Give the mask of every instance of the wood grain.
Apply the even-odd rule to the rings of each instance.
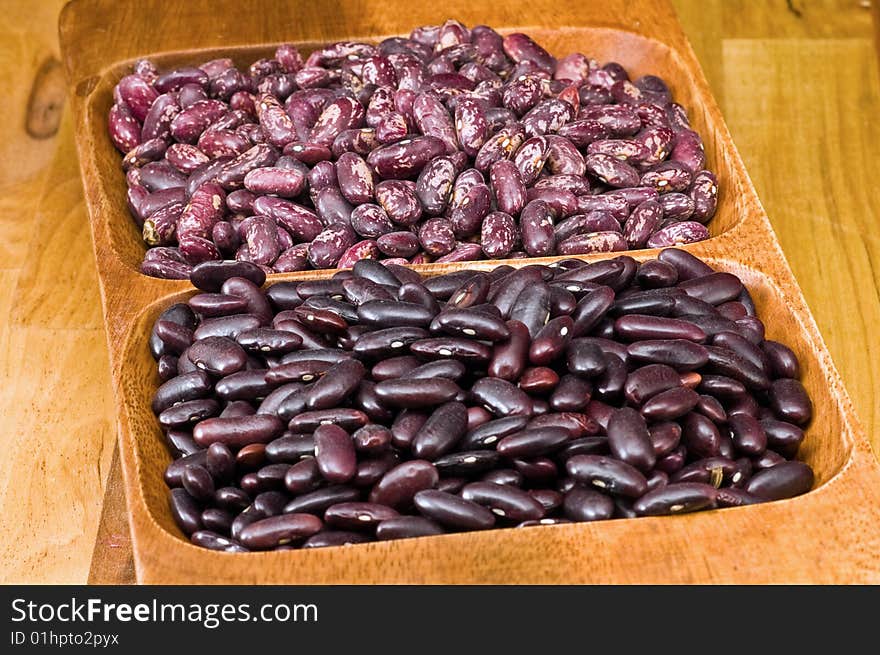
[[[787,11],[785,0],[673,0],[676,9],[790,262],[876,450],[880,454],[880,428],[877,417],[876,320],[880,307],[876,271],[880,271],[876,247],[864,247],[864,235],[876,234],[877,205],[852,201],[850,186],[835,184],[833,197],[824,193],[822,170],[851,170],[869,192],[870,174],[880,157],[876,130],[866,139],[861,132],[872,129],[880,109],[877,69],[880,41],[860,0],[826,2],[793,0],[802,17]],[[63,222],[69,207],[79,205],[85,222],[71,130],[63,125],[54,139],[39,142],[27,136],[25,114],[33,79],[42,62],[56,53],[56,18],[63,1],[34,3],[15,0],[6,3],[0,19],[0,81],[13,92],[3,121],[0,146],[0,355],[8,358],[10,339],[27,341],[28,320],[76,331],[76,323],[37,309],[29,293],[64,300],[52,280],[52,271],[61,272],[70,259],[57,247],[53,261],[43,257],[42,275],[30,264],[32,284],[20,285],[17,274],[29,258],[40,258],[43,243],[32,234],[37,207],[53,204]],[[32,484],[26,488],[37,496],[25,507],[20,504],[21,492],[0,481],[0,507],[12,524],[28,521],[28,511],[60,516],[55,507],[72,490],[87,491],[92,502],[105,504],[100,529],[96,510],[79,514],[80,525],[71,531],[68,520],[44,521],[27,535],[26,548],[41,551],[36,564],[23,563],[21,530],[0,539],[0,577],[3,581],[60,582],[130,582],[119,562],[127,514],[119,490],[121,471],[112,466],[105,482],[85,474],[94,459],[84,454],[51,479],[51,486]],[[55,358],[47,356],[26,363],[35,372],[26,379],[3,380],[8,390],[0,399],[0,445],[17,443],[12,426],[28,425],[34,435],[51,448],[64,441],[88,438],[89,426],[75,418],[59,423],[61,430],[48,431],[33,424],[34,402],[46,416],[75,409],[76,402],[63,396],[48,400],[42,380],[60,374],[76,375],[80,367],[71,365],[59,372]],[[52,155],[66,164],[68,194],[42,196]],[[59,343],[85,360],[108,357],[104,341],[64,339]],[[112,442],[115,411],[113,402],[102,401],[88,410],[93,418],[102,418]],[[78,251],[78,276],[95,279],[94,257],[86,249]],[[81,299],[81,315],[101,320],[97,290]],[[822,111],[791,131],[791,117],[803,118],[800,103],[818,103]],[[15,449],[20,468],[39,468],[34,449]],[[94,381],[93,396],[109,395],[109,371]],[[820,212],[810,204],[804,222],[801,203],[788,208],[793,198],[817,198]],[[43,240],[52,241],[52,213],[43,212]],[[757,91],[772,98],[757,111],[750,109]],[[93,537],[69,542],[73,530]],[[825,139],[828,131],[845,136],[847,141]],[[834,569],[835,562],[823,557],[816,563]],[[775,164],[781,161],[799,171],[796,175]],[[859,307],[855,321],[844,308]],[[746,83],[756,73],[762,86]],[[48,479],[38,469],[31,480]],[[369,17],[362,19],[365,33],[371,25]],[[94,548],[92,575],[88,566]]]
[[[687,248],[722,270],[734,271],[747,282],[760,312],[775,319],[767,324],[769,338],[783,338],[801,358],[804,383],[815,405],[815,420],[800,454],[816,471],[817,487],[806,496],[784,502],[668,520],[615,521],[599,524],[573,524],[539,532],[511,530],[366,545],[349,549],[230,555],[199,550],[182,538],[170,515],[162,472],[170,461],[148,403],[155,387],[153,363],[146,350],[147,330],[163,307],[192,293],[185,282],[149,280],[135,272],[143,247],[125,220],[118,159],[101,120],[110,106],[113,86],[127,67],[112,60],[137,53],[140,31],[114,51],[88,37],[94,16],[101,15],[112,26],[128,14],[107,0],[76,0],[62,14],[61,44],[71,88],[77,141],[95,245],[119,413],[120,447],[137,577],[140,582],[294,583],[639,582],[831,582],[880,580],[880,565],[866,554],[880,546],[880,469],[802,296],[691,49],[666,3],[611,2],[579,7],[565,16],[566,27],[548,24],[550,5],[541,1],[520,5],[515,19],[500,11],[489,21],[504,31],[524,27],[554,55],[582,49],[601,60],[617,60],[636,76],[652,71],[665,78],[677,97],[688,97],[693,127],[705,137],[709,166],[718,174],[722,191],[711,239]],[[186,33],[185,49],[154,57],[160,66],[192,64],[220,54],[228,32],[241,44],[235,55],[243,61],[267,54],[277,37],[277,26],[262,19],[278,10],[278,5],[258,3],[243,10],[240,5],[191,3],[184,8],[153,4],[143,13],[165,28],[151,45],[158,50],[184,45],[174,39],[174,26],[197,20],[212,26],[204,33]],[[358,38],[366,26],[344,12],[314,23],[300,21],[292,39],[305,49],[320,38]],[[366,33],[373,39],[403,31],[420,17],[402,16],[403,5],[388,1],[364,5],[372,18]],[[474,6],[454,2],[445,9],[469,23]],[[330,276],[331,271],[274,276],[278,279],[314,279]],[[417,268],[427,274],[448,272],[462,265],[429,265]],[[836,569],[816,569],[816,558],[834,556]],[[696,557],[676,562],[681,550],[690,549]],[[468,262],[467,267],[491,268],[495,262]],[[772,526],[756,534],[757,524]]]

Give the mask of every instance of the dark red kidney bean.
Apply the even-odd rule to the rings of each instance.
[[[652,421],[662,421],[674,419],[683,416],[695,408],[700,400],[700,396],[694,390],[684,387],[677,387],[655,394],[644,404],[640,410],[645,419]]]
[[[488,362],[492,356],[492,348],[479,342],[460,338],[444,337],[438,338],[421,339],[410,344],[410,351],[418,356],[430,359],[436,359],[449,357],[468,362],[473,362],[478,364]]]
[[[446,306],[452,308],[465,309],[474,305],[479,305],[487,302],[491,281],[489,274],[478,272],[452,293]]]
[[[476,450],[472,451],[458,451],[440,457],[433,462],[442,477],[459,476],[471,477],[497,466],[499,455],[495,450]],[[457,493],[462,485],[453,491],[444,487],[444,477],[436,488],[446,491]]]
[[[288,434],[272,441],[266,445],[264,453],[267,459],[272,462],[276,462],[295,463],[304,458],[314,458],[314,453],[315,445],[313,437],[309,434]]]
[[[542,275],[540,270],[534,267],[527,267],[515,271],[495,282],[491,285],[488,300],[499,308],[503,318],[508,319],[515,304],[521,293],[529,287],[542,282]]]
[[[525,288],[517,297],[511,310],[511,315],[515,315],[528,329],[530,336],[534,339],[550,318],[550,290],[546,284],[537,284]]]
[[[468,408],[467,430],[469,431],[474,429],[479,426],[492,420],[492,414],[484,408],[473,406]]]
[[[717,490],[716,495],[716,501],[719,508],[744,506],[762,503],[767,501],[765,499],[741,489],[733,488],[722,488]]]
[[[568,316],[559,316],[547,322],[538,332],[529,348],[529,361],[538,365],[550,364],[564,352],[572,336],[574,321]]]
[[[800,377],[800,369],[797,357],[792,350],[783,344],[770,340],[766,340],[760,345],[767,358],[769,366],[769,371],[774,378],[791,378],[796,379]]]
[[[698,258],[686,251],[676,248],[667,248],[658,255],[658,259],[675,267],[678,272],[678,276],[680,281],[688,280],[709,275],[714,272],[710,266]]]
[[[724,272],[711,272],[705,275],[686,279],[679,284],[678,288],[682,289],[689,295],[714,305],[720,304],[738,298],[743,289],[742,283],[735,275]]]
[[[471,501],[488,508],[494,514],[505,519],[518,522],[528,520],[537,520],[544,516],[544,507],[528,493],[513,486],[484,482],[474,482],[467,485],[462,489],[461,496],[464,500]]]
[[[558,477],[558,468],[556,464],[553,460],[546,457],[539,457],[531,460],[517,459],[513,459],[512,462],[516,470],[522,474],[531,484],[543,485],[550,484],[552,480]]]
[[[773,381],[770,385],[768,394],[771,409],[779,419],[802,426],[808,424],[812,418],[813,407],[809,397],[802,384],[797,379],[780,378]]]
[[[434,410],[416,434],[411,445],[413,455],[420,459],[434,460],[452,450],[464,435],[467,429],[467,408],[460,402],[451,401],[441,405]]]
[[[443,528],[432,520],[419,516],[399,516],[380,522],[376,529],[376,538],[381,541],[437,535],[444,534]]]
[[[416,493],[425,489],[433,489],[439,481],[439,475],[434,465],[427,461],[418,459],[405,462],[389,470],[376,484],[371,491],[369,497],[370,502],[398,509],[409,507]]]
[[[740,381],[748,387],[760,390],[767,389],[770,385],[770,381],[765,372],[737,353],[728,349],[711,346],[706,346],[705,350],[707,354],[707,360],[713,371]]]
[[[247,330],[238,334],[236,340],[246,351],[274,354],[282,354],[290,352],[300,347],[302,341],[299,336],[284,331],[267,328],[258,328],[253,330]]]
[[[614,302],[615,294],[613,290],[605,286],[599,286],[580,299],[571,316],[574,323],[572,329],[572,337],[576,338],[584,336],[590,332],[604,317]]]
[[[358,320],[365,325],[373,325],[379,327],[389,327],[393,325],[403,327],[427,327],[434,317],[434,313],[420,304],[391,300],[372,300],[358,305],[357,312]]]
[[[699,326],[684,320],[657,316],[638,314],[627,314],[615,320],[614,329],[617,336],[627,341],[638,341],[656,339],[682,339],[699,343],[706,341],[707,335]]]
[[[747,394],[747,390],[744,384],[737,380],[725,376],[709,375],[703,374],[698,389],[700,391],[725,400],[740,398]]]
[[[358,488],[366,488],[371,487],[377,483],[385,474],[400,462],[400,458],[395,452],[386,452],[379,457],[374,459],[361,460],[357,467],[357,471],[351,482],[352,485]]]
[[[493,527],[495,520],[494,514],[483,506],[450,493],[437,490],[423,490],[414,495],[414,502],[416,507],[424,516],[446,527],[461,530],[472,530],[487,529]]]
[[[569,432],[563,428],[551,427],[543,428],[527,428],[519,432],[506,436],[499,441],[496,448],[501,456],[511,458],[535,457],[554,452],[569,440]]]
[[[384,380],[394,379],[403,377],[420,366],[420,361],[415,357],[411,355],[405,355],[394,357],[377,362],[372,368],[370,374],[373,380],[380,382]]]
[[[544,395],[554,390],[559,382],[559,375],[552,369],[548,367],[530,367],[525,370],[520,378],[519,387],[524,391],[532,395]],[[533,409],[534,413],[543,413],[534,407],[538,403],[545,402],[541,400],[533,400]],[[547,411],[547,407],[543,411]]]
[[[736,450],[748,456],[757,456],[764,452],[767,446],[767,435],[761,424],[753,417],[743,414],[737,414],[729,417],[728,424]]]
[[[215,386],[215,393],[221,398],[228,401],[243,400],[258,400],[263,398],[272,391],[275,385],[265,381],[266,369],[251,369],[237,372],[229,375],[220,380]]]
[[[712,485],[697,483],[674,483],[649,492],[640,498],[634,503],[633,508],[639,516],[657,516],[684,513],[714,507],[716,503],[717,491]]]
[[[470,396],[473,401],[485,407],[495,416],[530,416],[533,412],[533,403],[530,397],[521,389],[504,379],[492,377],[483,377],[476,381],[471,388]]]
[[[705,416],[717,424],[721,424],[727,421],[727,414],[721,402],[712,396],[704,395],[700,395],[695,408],[697,412]]]
[[[363,412],[359,410],[344,408],[336,408],[338,409],[319,410],[303,412],[293,417],[287,426],[290,430],[296,432],[312,432],[322,425],[335,425],[349,432],[365,425],[369,420],[368,416]]]
[[[338,405],[355,391],[363,379],[366,372],[363,363],[353,359],[346,359],[330,367],[306,392],[306,405],[308,409],[314,410],[329,409]]]
[[[752,458],[751,462],[754,471],[759,471],[767,469],[777,465],[778,464],[787,461],[785,457],[772,450],[765,450],[762,454],[756,457]]]
[[[190,465],[197,465],[202,466],[206,463],[207,457],[206,451],[200,449],[195,452],[183,456],[171,462],[166,469],[163,476],[166,485],[172,488],[182,486],[182,477],[185,468]]]
[[[158,360],[157,365],[157,370],[158,376],[161,382],[165,382],[178,375],[178,357],[171,355],[161,355]]]
[[[202,528],[201,515],[201,510],[195,500],[183,488],[171,489],[170,503],[172,516],[175,522],[178,526],[187,536],[191,535]]]
[[[389,406],[415,409],[440,405],[455,398],[461,390],[459,386],[451,380],[439,378],[433,380],[407,379],[386,380],[377,384],[375,391],[381,401]]]
[[[238,488],[234,487],[224,487],[217,490],[215,494],[215,501],[221,508],[234,513],[241,513],[244,509],[250,505],[250,497],[245,492]]]
[[[318,360],[300,360],[286,363],[282,363],[270,370],[265,375],[265,379],[268,384],[276,384],[288,382],[311,382],[323,375],[333,364],[329,362]],[[303,409],[305,408],[306,396],[303,391]]]
[[[746,484],[745,491],[766,500],[779,500],[792,497],[806,493],[812,488],[814,481],[814,473],[808,465],[797,461],[785,461],[758,472]]]
[[[322,530],[303,542],[301,548],[306,549],[338,546],[342,546],[367,542],[371,540],[369,536],[362,533],[340,530]]]
[[[213,417],[220,413],[220,408],[217,402],[211,399],[197,399],[176,404],[166,409],[159,414],[158,419],[161,426],[166,429],[186,427],[207,418]]]
[[[669,483],[669,476],[665,472],[654,470],[647,479],[647,488],[649,492],[663,487]]]
[[[661,422],[653,424],[649,428],[649,433],[655,455],[660,458],[670,454],[679,446],[682,432],[681,428],[677,423],[671,422]]]
[[[247,311],[247,301],[243,298],[226,294],[218,293],[202,293],[194,296],[189,299],[188,303],[190,307],[204,317],[212,317],[243,313]]]
[[[583,485],[596,487],[607,493],[634,498],[640,497],[648,490],[647,481],[644,474],[635,467],[623,461],[598,455],[578,454],[569,458],[566,462],[566,471],[574,479]]]
[[[583,377],[592,378],[599,376],[605,371],[607,364],[605,356],[600,347],[595,344],[579,338],[571,341],[566,350],[566,365],[569,371]]]
[[[723,456],[719,456],[696,460],[684,467],[671,476],[671,482],[698,482],[711,485],[717,488],[723,484],[734,484],[740,481],[742,474],[738,469],[736,462]]]
[[[802,429],[797,426],[787,422],[770,419],[761,419],[760,426],[766,437],[766,446],[786,457],[793,458],[796,454],[800,445],[804,438],[804,433]]]
[[[737,333],[724,331],[714,335],[712,339],[712,345],[731,350],[747,360],[754,366],[766,372],[768,365],[766,357],[761,349]]]
[[[455,360],[438,360],[418,366],[400,377],[412,379],[422,379],[445,378],[457,381],[463,377],[467,371],[466,366],[460,362]]]
[[[315,458],[311,457],[289,466],[286,470],[283,480],[285,488],[293,494],[301,494],[310,492],[317,488],[322,483],[322,477]]]
[[[608,496],[581,486],[575,485],[565,494],[562,506],[565,517],[575,522],[583,522],[610,519],[614,512],[614,501]]]
[[[333,485],[300,495],[286,504],[283,509],[285,515],[291,513],[304,513],[322,516],[329,507],[340,503],[355,502],[360,499],[361,492],[353,487],[338,485]]]
[[[357,530],[373,530],[380,522],[400,516],[395,510],[386,506],[370,502],[345,502],[332,505],[325,510],[324,519],[327,524],[344,529]]]
[[[613,315],[619,315],[638,314],[656,316],[668,316],[673,313],[678,299],[667,289],[652,290],[632,293],[615,301],[609,312]]]
[[[201,371],[180,375],[164,383],[157,389],[152,401],[152,410],[157,416],[173,405],[182,402],[204,398],[209,394],[213,386],[209,377]]]
[[[623,395],[624,387],[628,376],[627,371],[627,367],[621,359],[616,357],[606,357],[607,366],[605,370],[595,381],[594,391],[597,398],[610,402],[619,402]]]
[[[630,344],[627,349],[629,356],[634,360],[668,365],[680,371],[694,370],[706,365],[710,359],[709,349],[693,342],[681,339],[659,339],[638,341]]]
[[[507,485],[515,487],[521,487],[523,483],[523,476],[517,471],[513,469],[492,469],[479,478],[482,482],[503,485]]]
[[[212,292],[219,292],[226,281],[231,278],[235,277],[247,279],[257,287],[261,286],[265,283],[266,277],[265,271],[253,263],[241,261],[208,261],[195,266],[190,277],[192,284],[203,291]]]
[[[243,545],[252,549],[263,550],[301,541],[319,532],[323,526],[321,520],[311,514],[303,513],[285,513],[255,521],[241,530],[240,539]]]
[[[631,408],[622,408],[614,411],[610,416],[607,427],[607,432],[611,453],[620,460],[644,471],[650,471],[655,464],[656,458],[645,419],[635,410]]]
[[[509,416],[489,421],[468,432],[460,442],[459,447],[464,450],[487,448],[498,442],[501,438],[522,430],[526,425],[529,419],[525,416]]]
[[[224,336],[211,336],[199,340],[188,349],[187,356],[196,367],[218,376],[223,377],[244,369],[247,362],[247,356],[241,346],[233,340]]]
[[[682,422],[682,442],[687,448],[690,454],[699,458],[714,457],[719,455],[721,436],[717,427],[714,423],[707,418],[699,414],[692,412],[685,416]]]
[[[510,335],[506,341],[495,345],[492,357],[488,367],[488,375],[508,381],[517,381],[525,367],[530,344],[528,329],[524,324],[517,320],[506,321],[506,325]]]
[[[193,330],[174,322],[159,320],[154,327],[154,333],[164,345],[164,351],[176,355],[180,355],[189,348],[193,341]]]
[[[197,501],[206,501],[212,499],[215,493],[214,481],[207,469],[200,465],[190,464],[183,469],[181,480],[183,487],[190,496]]]
[[[433,332],[441,331],[452,335],[496,342],[504,341],[510,337],[510,331],[504,322],[500,319],[486,314],[475,309],[466,309],[446,309],[436,316],[431,322],[430,327]]]
[[[388,328],[366,333],[360,336],[354,345],[353,352],[360,357],[373,358],[389,357],[397,354],[414,342],[424,340],[428,335],[428,331],[421,328],[410,327],[408,328]]]

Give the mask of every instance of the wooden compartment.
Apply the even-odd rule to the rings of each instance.
[[[105,0],[73,0],[62,13],[60,32],[75,116],[78,147],[98,267],[119,417],[121,451],[138,581],[150,583],[498,583],[847,582],[880,580],[880,563],[872,555],[880,544],[880,470],[858,421],[693,54],[668,2],[609,0],[566,7],[545,0],[493,6],[453,0],[436,7],[397,0],[317,3],[260,1],[247,3],[194,1],[184,5],[145,0],[135,7]],[[579,51],[598,59],[619,61],[633,74],[662,74],[705,141],[709,167],[718,174],[721,190],[718,214],[710,224],[711,239],[685,247],[717,267],[742,275],[768,325],[768,336],[788,343],[802,359],[804,378],[817,412],[800,455],[817,470],[817,487],[804,497],[762,505],[672,517],[493,531],[297,552],[242,554],[213,553],[187,543],[172,522],[161,472],[169,460],[148,403],[157,379],[145,344],[150,325],[161,308],[190,292],[189,282],[152,279],[137,271],[145,248],[125,206],[120,156],[105,133],[113,86],[136,57],[148,55],[161,66],[198,62],[224,54],[245,63],[271,52],[278,42],[295,42],[307,51],[318,44],[343,38],[373,41],[453,16],[470,25],[485,23],[504,31],[524,30],[555,54]],[[271,281],[325,277],[332,271],[270,276]],[[461,265],[427,265],[415,267],[425,274],[441,273]],[[471,268],[491,268],[500,262],[468,262]],[[650,258],[657,251],[635,251],[637,259]]]

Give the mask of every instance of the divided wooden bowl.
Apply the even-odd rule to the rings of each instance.
[[[460,583],[840,583],[880,582],[880,468],[734,145],[694,55],[668,2],[617,0],[568,6],[546,0],[497,5],[451,0],[436,8],[399,0],[343,2],[168,2],[145,0],[133,6],[109,0],[73,0],[61,14],[60,36],[76,124],[76,135],[98,269],[118,412],[120,446],[137,577],[143,583],[309,584]],[[802,496],[785,501],[678,516],[468,533],[304,551],[234,554],[213,552],[191,545],[172,521],[162,474],[170,460],[149,403],[158,381],[146,343],[152,322],[164,308],[195,293],[188,282],[151,279],[137,270],[145,248],[125,205],[125,183],[119,155],[107,137],[106,118],[115,84],[137,57],[148,56],[163,68],[227,55],[244,64],[271,53],[279,42],[293,42],[307,52],[319,44],[342,39],[377,41],[388,35],[405,34],[416,25],[442,22],[450,16],[470,25],[485,23],[504,31],[526,31],[555,55],[578,51],[602,61],[620,61],[635,76],[651,73],[664,77],[705,141],[709,168],[717,173],[721,188],[718,212],[710,224],[711,239],[685,248],[717,269],[739,274],[752,293],[768,334],[793,348],[801,360],[804,383],[815,405],[815,416],[799,456],[816,471],[816,488]],[[414,267],[432,276],[463,267],[489,269],[501,260]],[[270,276],[271,281],[329,278],[332,270]],[[504,261],[512,265],[554,262],[555,258]],[[641,261],[656,256],[657,250],[627,252]],[[584,256],[594,261],[609,255]]]

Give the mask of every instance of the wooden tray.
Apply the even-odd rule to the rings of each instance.
[[[646,583],[878,582],[880,563],[873,555],[880,543],[880,471],[842,385],[688,43],[668,2],[614,0],[565,8],[545,0],[495,6],[452,0],[437,10],[399,0],[328,3],[305,3],[193,1],[185,5],[146,0],[133,7],[108,0],[75,0],[61,13],[60,36],[76,123],[77,141],[98,267],[119,417],[120,445],[138,581],[149,583]],[[719,175],[721,190],[718,214],[709,226],[713,238],[686,248],[718,268],[739,274],[751,290],[769,335],[791,345],[801,358],[805,384],[815,404],[815,416],[800,456],[816,469],[817,487],[803,497],[761,505],[681,516],[546,527],[529,530],[510,529],[298,552],[239,554],[216,553],[192,546],[172,523],[162,473],[169,459],[149,403],[157,378],[146,344],[150,324],[164,307],[193,293],[187,282],[150,279],[137,271],[144,247],[125,207],[120,157],[107,137],[105,120],[114,85],[133,59],[148,54],[162,66],[197,62],[226,53],[243,63],[270,53],[278,42],[293,41],[307,50],[319,43],[346,38],[376,41],[385,35],[405,34],[415,25],[440,22],[447,17],[528,32],[555,54],[580,51],[598,59],[620,61],[634,76],[650,72],[663,76],[705,140],[709,167]],[[333,271],[271,276],[273,280],[322,278]],[[416,267],[428,275],[451,270],[462,265],[429,265]],[[500,262],[472,262],[469,267],[490,268]],[[654,256],[657,251],[636,251],[638,260]]]

